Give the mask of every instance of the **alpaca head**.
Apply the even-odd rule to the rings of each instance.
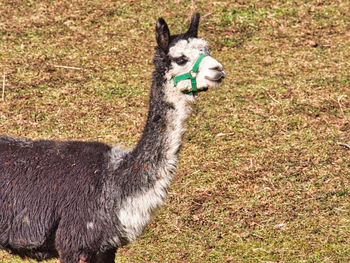
[[[169,64],[166,74],[166,78],[174,84],[174,88],[184,93],[190,93],[193,89],[193,83],[191,85],[191,79],[185,77],[191,75],[196,89],[199,91],[205,90],[220,83],[225,76],[222,65],[218,61],[211,57],[208,45],[206,41],[198,37],[198,28],[200,15],[197,13],[193,15],[190,26],[187,32],[182,34],[171,35],[167,24],[162,18],[159,18],[156,25],[156,36],[158,48],[161,52],[161,54]],[[193,71],[195,63],[199,65],[197,70]],[[175,82],[174,79],[180,80]]]

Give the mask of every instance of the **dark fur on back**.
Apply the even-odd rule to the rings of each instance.
[[[111,147],[100,143],[92,142],[72,142],[16,140],[8,137],[0,136],[0,161],[1,171],[0,192],[1,196],[0,201],[0,246],[18,253],[22,256],[30,256],[40,260],[57,255],[57,252],[53,245],[53,241],[58,224],[65,224],[61,221],[61,216],[65,215],[68,219],[76,222],[76,231],[80,228],[87,228],[79,225],[79,217],[84,217],[83,222],[89,221],[92,211],[97,210],[97,207],[89,207],[88,204],[96,204],[95,197],[101,195],[102,176],[107,167],[106,156]],[[48,250],[52,255],[42,253]]]

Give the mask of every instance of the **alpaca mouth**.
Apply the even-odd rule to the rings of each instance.
[[[224,71],[219,71],[221,72],[217,72],[213,77],[210,77],[206,76],[205,78],[210,81],[215,81],[213,82],[221,83],[222,81],[226,76],[226,75]]]
[[[197,92],[203,92],[204,90],[204,92],[208,90],[208,87],[203,87],[205,88],[198,89]]]

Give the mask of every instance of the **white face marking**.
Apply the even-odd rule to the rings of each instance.
[[[182,55],[185,55],[189,57],[197,56],[201,54],[206,54],[210,55],[209,46],[208,42],[203,39],[196,38],[192,38],[188,40],[181,40],[177,42],[174,46],[170,48],[169,53],[170,56],[174,57],[178,57]]]
[[[176,76],[190,72],[200,55],[205,54],[210,55],[208,44],[205,40],[196,38],[192,38],[188,40],[181,40],[177,42],[174,46],[170,48],[169,53],[170,57],[174,58],[178,58],[182,56],[186,57],[189,61],[183,65],[179,65],[175,62],[172,62],[172,66],[167,75],[167,79],[170,81]],[[210,56],[206,56],[202,61],[199,66],[198,73],[196,79],[198,89],[201,89],[210,87],[218,85],[218,80],[225,75],[223,70],[223,66],[216,60]],[[191,83],[189,79],[187,79],[179,82],[176,88],[181,91],[187,91],[191,90]]]

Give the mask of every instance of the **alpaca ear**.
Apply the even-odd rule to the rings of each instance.
[[[159,18],[156,24],[156,38],[158,46],[165,52],[167,53],[168,51],[170,36],[170,32],[167,24],[163,18]]]
[[[188,37],[192,37],[197,38],[198,34],[198,28],[200,20],[200,15],[199,13],[195,13],[192,17],[190,26],[186,34]]]

